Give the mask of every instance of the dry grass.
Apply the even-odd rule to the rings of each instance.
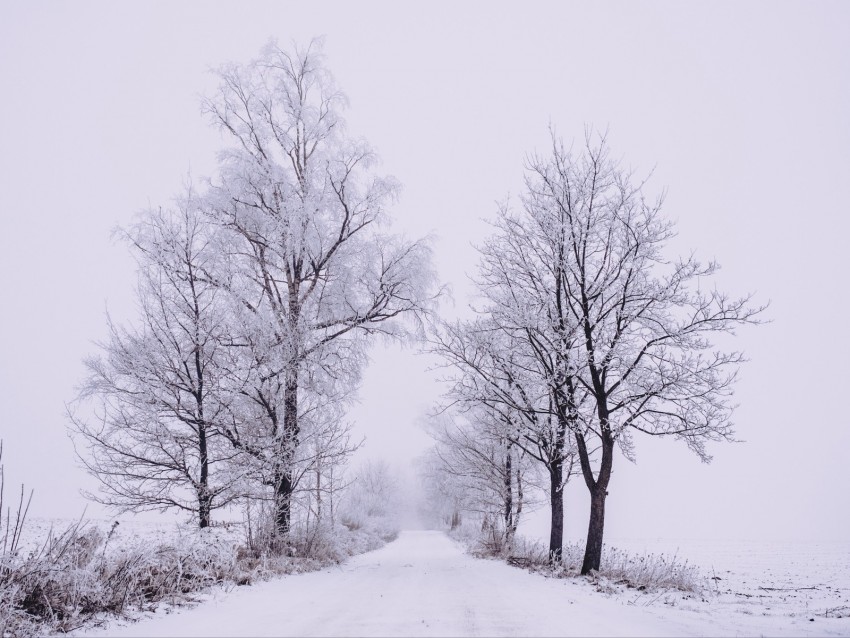
[[[634,554],[616,548],[605,546],[600,572],[592,572],[589,578],[600,591],[613,591],[618,588],[635,589],[641,591],[662,591],[675,590],[684,592],[701,593],[706,590],[708,581],[698,567],[680,559],[677,555],[669,556],[658,554]],[[554,565],[550,563],[547,546],[538,541],[532,541],[520,536],[515,537],[509,548],[498,534],[491,533],[484,535],[470,525],[451,532],[451,536],[465,545],[472,554],[481,557],[495,557],[503,559],[510,565],[528,569],[551,577],[564,578],[579,577],[584,555],[584,546],[578,543],[568,543],[563,548],[561,560]]]
[[[26,554],[20,552],[0,554],[0,636],[25,637],[70,631],[95,624],[104,616],[123,616],[131,612],[153,610],[159,603],[184,604],[194,601],[194,595],[216,585],[246,585],[280,575],[313,571],[344,560],[350,556],[377,548],[393,538],[396,532],[368,524],[352,532],[340,524],[333,529],[293,530],[285,552],[277,551],[256,544],[252,547],[214,529],[188,531],[177,535],[171,543],[152,546],[141,541],[129,546],[110,547],[111,530],[105,533],[80,521],[57,534],[51,534],[37,549]]]

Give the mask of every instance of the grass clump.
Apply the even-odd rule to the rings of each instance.
[[[612,592],[618,589],[634,589],[640,591],[678,591],[697,594],[705,592],[707,588],[707,580],[698,567],[678,557],[659,554],[634,554],[618,548],[606,546],[603,552],[600,571],[591,572],[589,578],[600,591]],[[499,558],[511,565],[558,578],[579,578],[584,555],[584,547],[578,543],[566,543],[563,548],[561,559],[553,563],[550,559],[547,545],[518,536],[508,540],[492,529],[483,530],[470,523],[448,532],[450,536],[465,546],[472,555],[484,558]]]

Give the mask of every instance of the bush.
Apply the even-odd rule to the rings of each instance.
[[[396,538],[398,534],[398,522],[388,515],[370,515],[354,508],[341,508],[333,522],[324,519],[317,522],[316,518],[299,520],[294,523],[285,544],[281,547],[275,533],[274,515],[261,501],[252,512],[247,532],[247,546],[256,556],[265,555],[276,557],[275,562],[279,564],[279,569],[290,570],[282,559],[286,557],[303,561],[314,561],[319,566],[341,562],[351,556],[376,549]]]
[[[0,560],[0,628],[2,635],[24,636],[52,632],[67,632],[81,627],[98,614],[108,613],[121,615],[130,609],[149,609],[155,603],[165,600],[175,603],[189,601],[188,594],[217,583],[238,582],[240,573],[234,545],[205,533],[179,535],[173,544],[153,547],[141,543],[107,553],[108,545],[115,527],[107,534],[80,521],[56,535],[51,533],[41,547],[26,554],[6,553]]]
[[[503,526],[491,522],[486,518],[473,517],[464,519],[448,531],[449,536],[464,545],[471,554],[480,558],[493,558],[498,557],[506,559],[522,551],[527,541],[520,537],[508,537]]]
[[[652,554],[634,555],[615,548],[608,548],[603,557],[600,574],[615,583],[642,590],[670,589],[698,593],[705,589],[706,579],[695,565],[689,564],[687,560],[681,562],[676,555],[670,556]]]

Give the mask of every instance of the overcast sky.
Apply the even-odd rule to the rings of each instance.
[[[132,316],[133,265],[124,247],[110,240],[110,230],[149,205],[167,204],[190,172],[198,178],[213,173],[220,140],[200,115],[199,96],[216,86],[207,69],[228,61],[248,62],[271,36],[285,45],[325,34],[327,63],[350,100],[349,130],[368,139],[383,157],[383,169],[404,183],[403,197],[395,209],[396,229],[413,236],[434,232],[439,275],[453,285],[458,313],[466,305],[477,257],[473,245],[484,237],[497,200],[519,192],[525,153],[545,149],[550,122],[565,139],[581,138],[586,125],[607,128],[613,152],[641,173],[655,168],[648,192],[667,190],[666,214],[678,222],[679,236],[669,245],[669,256],[691,251],[724,265],[717,284],[733,293],[757,292],[757,301],[770,301],[769,325],[741,330],[737,341],[750,357],[738,384],[736,423],[740,443],[713,446],[714,462],[703,466],[683,445],[657,439],[638,439],[636,466],[617,457],[606,519],[608,536],[850,539],[850,425],[844,403],[848,385],[848,211],[850,165],[850,3],[829,3],[472,3],[33,2],[4,0],[0,7],[0,438],[5,440],[6,481],[35,488],[33,512],[40,516],[78,516],[85,503],[76,491],[90,482],[76,464],[63,411],[83,373],[81,361],[105,335],[105,308],[119,320]],[[406,466],[428,443],[415,422],[440,393],[423,357],[395,348],[378,347],[363,382],[362,402],[352,414],[369,456],[393,456]],[[567,493],[567,536],[581,539],[587,520],[586,488],[577,479]]]

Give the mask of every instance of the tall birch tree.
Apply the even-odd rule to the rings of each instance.
[[[272,454],[270,462],[278,535],[285,535],[290,529],[292,496],[297,478],[292,469],[302,441],[303,418],[300,408],[308,391],[322,393],[331,386],[342,395],[357,382],[368,336],[378,334],[399,338],[409,335],[418,317],[429,310],[436,295],[427,241],[409,241],[388,232],[387,208],[397,199],[398,185],[393,179],[374,174],[378,157],[366,141],[346,135],[342,113],[346,103],[325,66],[319,40],[289,51],[271,43],[248,65],[231,64],[219,69],[220,90],[204,102],[205,111],[230,144],[220,155],[220,172],[210,189],[207,212],[211,220],[230,235],[228,292],[243,315],[242,345],[262,343],[263,365],[253,384],[265,384],[265,436]]]

